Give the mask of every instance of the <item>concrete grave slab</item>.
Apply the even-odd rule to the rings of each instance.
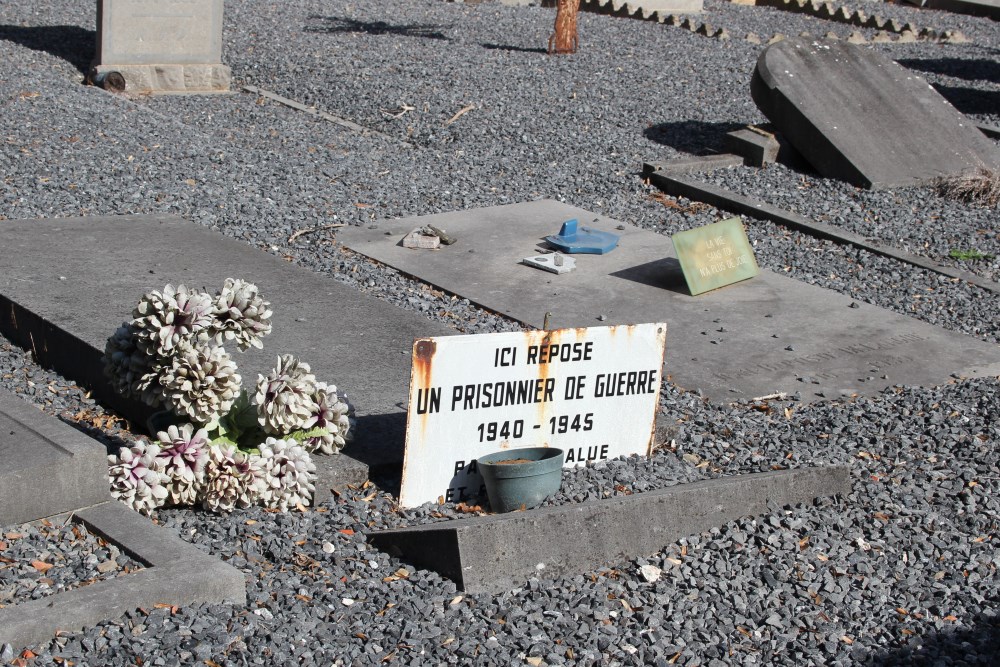
[[[843,180],[864,188],[883,188],[931,184],[938,178],[955,175],[973,167],[1000,165],[1000,150],[922,78],[873,50],[835,40],[814,41],[797,37],[772,44],[760,54],[751,84],[751,94],[757,106],[799,153],[822,175]]]
[[[274,310],[273,333],[264,340],[264,349],[233,354],[246,386],[274,365],[277,354],[292,354],[309,364],[319,379],[336,384],[349,398],[358,412],[357,439],[342,456],[315,458],[323,473],[316,490],[321,500],[332,486],[365,481],[368,465],[399,464],[402,460],[411,348],[414,338],[455,334],[454,330],[360,293],[354,289],[175,216],[125,216],[0,222],[0,323],[0,331],[17,344],[33,350],[39,362],[92,389],[100,400],[143,424],[143,407],[120,399],[103,378],[101,356],[108,336],[126,319],[142,294],[170,283],[204,287],[214,292],[230,275],[255,282]]]
[[[849,493],[851,486],[849,470],[841,465],[729,476],[616,498],[520,512],[456,520],[370,534],[368,540],[376,547],[417,566],[439,572],[467,592],[498,592],[519,586],[532,576],[548,579],[580,573],[654,553],[682,537],[699,533],[740,517],[763,514],[770,505],[786,506],[810,501],[817,497]]]
[[[23,647],[51,640],[57,631],[76,631],[108,619],[113,619],[139,607],[150,608],[157,604],[184,605],[203,603],[222,603],[245,604],[245,579],[240,571],[184,541],[167,529],[158,526],[116,501],[109,501],[74,513],[74,519],[85,524],[90,531],[101,536],[147,567],[141,570],[41,598],[0,608],[0,645],[9,642],[17,653]]]
[[[0,392],[0,526],[24,523],[108,501],[110,497],[109,488],[107,453],[103,445],[66,424],[43,413],[34,406],[6,392]]]
[[[933,385],[947,382],[951,375],[1000,375],[1000,346],[956,333],[764,270],[753,279],[695,297],[689,295],[670,238],[558,202],[542,201],[380,222],[375,229],[356,227],[342,229],[338,238],[350,248],[532,327],[542,328],[546,313],[551,313],[550,327],[583,327],[603,322],[608,325],[666,321],[671,333],[664,371],[681,387],[698,389],[715,400],[740,400],[779,392],[800,393],[804,401],[854,394],[873,395],[893,384]],[[571,217],[591,227],[621,235],[618,249],[606,255],[578,255],[576,271],[563,275],[545,274],[517,263]],[[456,244],[434,251],[412,251],[396,245],[406,232],[429,223],[459,238]]]

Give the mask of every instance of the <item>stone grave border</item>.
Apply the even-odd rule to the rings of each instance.
[[[145,569],[45,597],[0,608],[0,644],[10,643],[15,651],[51,640],[58,631],[73,632],[122,615],[137,608],[151,608],[158,604],[185,605],[204,603],[230,603],[244,606],[246,602],[245,580],[242,572],[186,542],[167,529],[156,525],[116,500],[74,512],[73,518],[144,565]]]
[[[877,15],[868,17],[861,10],[851,13],[844,7],[836,8],[830,3],[818,3],[813,0],[751,0],[750,4],[803,13],[809,13],[816,17],[877,30],[877,34],[870,40],[857,30],[845,39],[853,43],[909,43],[920,41],[947,43],[970,43],[969,39],[959,31],[942,31],[926,28],[920,29],[909,23],[901,25],[895,20],[886,20]],[[582,0],[580,10],[612,16],[652,21],[684,29],[701,36],[723,40],[732,38],[727,28],[716,28],[709,23],[692,20],[683,14],[688,13],[701,13],[697,11],[682,12],[644,9],[642,2],[623,2],[619,0]],[[764,40],[751,32],[743,38],[747,42],[759,44]],[[784,39],[785,35],[776,33],[766,40],[768,44]],[[840,39],[835,33],[826,33],[825,38]],[[812,37],[807,33],[802,33],[802,37]],[[849,17],[840,21],[839,16]]]
[[[745,159],[736,155],[723,154],[705,158],[684,159],[673,162],[657,163],[644,163],[642,176],[670,196],[681,196],[731,212],[771,221],[791,229],[844,245],[849,245],[951,278],[962,280],[994,293],[1000,294],[1000,284],[967,271],[939,264],[927,258],[872,241],[865,237],[834,226],[816,222],[797,214],[716,186],[685,177],[681,174],[708,171],[717,168],[743,165]]]
[[[886,21],[881,16],[865,17],[863,12],[850,13],[845,9],[833,8],[832,3],[818,4],[809,0],[731,0],[733,4],[765,6],[799,12],[809,12],[799,6],[811,7],[816,5],[815,16],[836,21],[835,15],[862,15],[862,22],[853,24],[860,27],[877,29],[878,33],[870,40],[861,32],[855,31],[845,39],[854,44],[879,43],[910,43],[918,41],[926,41],[946,43],[967,43],[971,41],[958,31],[939,31],[932,29],[918,29],[908,23],[900,27],[895,20]],[[641,0],[630,1],[614,0],[581,0],[579,10],[610,16],[650,21],[684,29],[701,36],[727,41],[731,36],[727,28],[716,28],[712,24],[693,20],[684,14],[699,14],[701,10],[676,10],[648,9]],[[532,0],[501,0],[502,5],[521,6],[532,4]],[[765,40],[753,33],[749,33],[742,39],[753,44],[763,44]],[[765,41],[769,44],[787,38],[782,33],[776,33]],[[824,35],[829,39],[841,39],[833,32]],[[802,33],[801,37],[813,37],[808,33]],[[543,0],[541,6],[552,6]],[[473,0],[464,0],[470,5]]]
[[[902,23],[894,19],[886,19],[877,14],[869,16],[862,10],[852,10],[844,6],[838,6],[831,2],[820,3],[815,0],[755,0],[756,6],[764,6],[795,13],[801,13],[834,22],[896,34],[903,38],[904,33],[910,33],[907,37],[899,41],[938,41],[948,43],[966,43],[970,41],[959,31],[941,31],[931,28],[920,28],[910,23]]]
[[[367,538],[375,547],[416,566],[437,571],[468,593],[499,592],[521,586],[531,577],[550,579],[588,572],[607,565],[651,555],[683,537],[697,534],[741,517],[763,515],[774,508],[807,503],[821,496],[846,495],[852,490],[851,475],[847,466],[819,466],[761,473],[731,475],[625,496],[546,508],[454,520],[373,533]]]
[[[901,25],[895,20],[886,20],[877,15],[868,18],[862,11],[850,12],[844,7],[836,7],[831,3],[819,3],[814,0],[731,0],[732,4],[764,6],[782,10],[811,14],[816,17],[878,30],[877,34],[869,40],[862,32],[855,31],[845,39],[853,44],[880,43],[910,43],[918,41],[926,41],[944,43],[970,43],[969,39],[959,31],[941,31],[927,28],[919,29],[909,23]],[[642,0],[581,0],[579,10],[603,15],[657,22],[684,29],[701,36],[727,41],[731,36],[727,28],[716,28],[712,24],[693,20],[684,14],[702,14],[702,10],[676,10],[649,9]],[[776,33],[765,40],[753,33],[749,33],[742,39],[753,44],[772,43],[787,38],[783,33]],[[517,6],[534,4],[532,0],[500,0],[502,4]],[[837,34],[830,32],[823,36],[829,39],[841,39]],[[542,0],[538,3],[544,6],[553,6],[554,2]],[[464,0],[468,4],[477,4],[483,0]],[[802,32],[801,37],[812,38],[811,34]],[[858,21],[850,20],[860,17]]]
[[[0,473],[0,526],[15,525],[105,502],[110,499],[107,454],[105,446],[58,419],[47,415],[30,403],[0,390],[0,414],[14,422],[27,433],[14,435],[45,441],[61,453],[55,458],[35,457],[31,464]],[[9,436],[4,432],[0,437],[0,441],[6,440]]]

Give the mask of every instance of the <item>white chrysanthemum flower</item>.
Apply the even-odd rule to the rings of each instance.
[[[298,362],[293,355],[283,355],[278,358],[278,365],[266,376],[258,375],[256,402],[258,406],[258,421],[266,432],[277,435],[283,435],[295,430],[306,429],[315,424],[317,407],[313,397],[316,391],[316,378],[311,372],[308,364]]]
[[[261,338],[271,332],[271,324],[270,320],[272,313],[269,302],[260,297],[256,285],[239,279],[227,278],[224,286],[216,298],[214,304],[214,317],[213,332],[219,345],[229,340],[234,340],[242,352],[250,347],[263,348]]]
[[[148,354],[167,358],[181,342],[190,342],[202,335],[207,335],[207,329],[212,325],[214,305],[210,295],[181,285],[176,288],[168,284],[163,291],[153,291],[144,295],[134,310],[132,324],[135,328],[139,346]]]
[[[230,512],[237,508],[244,509],[254,505],[259,497],[260,476],[249,455],[230,445],[217,445],[209,448],[209,455],[205,467],[201,496],[204,508],[216,512]]]
[[[170,365],[161,373],[159,380],[165,401],[174,413],[187,416],[196,423],[207,424],[228,412],[240,392],[241,378],[231,358],[222,347],[194,346],[183,341],[176,349]]]
[[[353,411],[346,399],[339,399],[335,385],[318,382],[316,392],[313,397],[317,406],[316,420],[312,427],[326,429],[328,433],[305,440],[303,444],[307,451],[328,454],[334,454],[339,452],[351,438],[351,415]]]
[[[265,475],[264,483],[268,490],[262,497],[266,495],[265,506],[283,511],[298,505],[309,506],[315,489],[315,474],[316,467],[305,448],[292,439],[278,439],[269,436],[259,449]]]
[[[163,505],[168,497],[168,490],[165,485],[169,482],[169,477],[164,471],[162,462],[157,458],[160,451],[158,446],[144,441],[139,441],[130,447],[122,447],[117,455],[108,455],[109,475],[111,482],[111,495],[144,515],[152,510]]]
[[[189,505],[197,501],[204,478],[204,471],[209,455],[209,445],[207,432],[204,428],[195,431],[193,425],[185,424],[179,428],[173,425],[158,433],[160,452],[157,458],[163,462],[164,470],[170,478],[170,484],[168,488],[170,504]]]

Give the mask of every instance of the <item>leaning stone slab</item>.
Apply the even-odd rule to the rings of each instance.
[[[231,75],[230,68],[222,64],[223,0],[98,0],[98,40],[96,57],[91,70],[91,79],[105,87],[124,92],[224,92],[229,90]]]
[[[57,419],[46,415],[32,405],[6,392],[0,392],[0,526],[24,523],[108,501],[110,497],[109,490],[107,453],[104,446]]]
[[[543,328],[547,312],[551,328],[666,322],[670,331],[663,372],[677,385],[720,401],[744,400],[776,393],[798,394],[805,401],[854,395],[874,395],[895,384],[931,386],[951,381],[951,376],[1000,375],[1000,346],[955,333],[903,315],[856,301],[850,297],[765,270],[752,279],[692,298],[688,290],[670,238],[559,202],[541,201],[379,222],[374,229],[355,227],[342,229],[337,237],[348,247],[532,327]],[[546,235],[557,233],[564,221],[574,218],[592,228],[620,235],[618,247],[606,255],[576,255],[576,270],[557,277],[518,264],[536,251]],[[459,239],[456,244],[419,254],[397,245],[404,234],[422,225],[432,225]]]
[[[150,608],[155,604],[186,605],[202,603],[222,603],[245,604],[245,580],[240,571],[184,541],[167,529],[158,526],[116,501],[110,501],[75,513],[75,519],[85,524],[90,531],[101,536],[144,565],[145,569],[53,595],[0,608],[0,644],[9,643],[18,652],[22,647],[48,641],[59,631],[75,631],[114,618],[139,607]]]
[[[549,579],[592,571],[602,566],[653,554],[680,538],[693,535],[741,517],[760,515],[767,511],[769,504],[783,506],[808,502],[817,497],[849,493],[851,485],[848,468],[839,466],[810,468],[723,477],[623,497],[527,511],[456,520],[370,534],[368,539],[374,546],[421,568],[431,569],[454,581],[462,589],[469,592],[498,592],[519,586],[532,576]]]
[[[1000,166],[1000,150],[922,78],[875,51],[840,41],[796,38],[774,43],[760,54],[751,84],[751,94],[759,109],[820,174],[866,188],[883,188],[923,185],[981,166]]]
[[[274,308],[273,333],[264,340],[264,349],[234,354],[245,386],[251,386],[274,365],[277,354],[292,354],[309,364],[319,379],[336,384],[349,398],[358,413],[357,439],[341,456],[314,458],[326,470],[317,486],[317,499],[322,500],[331,488],[367,480],[367,465],[399,464],[402,460],[411,350],[414,338],[454,334],[453,329],[360,293],[354,289],[175,216],[125,216],[0,222],[0,331],[17,344],[32,350],[39,362],[94,390],[97,397],[134,421],[144,423],[143,406],[120,399],[103,377],[101,357],[108,337],[127,318],[143,293],[170,283],[204,287],[214,292],[230,276],[254,281]]]

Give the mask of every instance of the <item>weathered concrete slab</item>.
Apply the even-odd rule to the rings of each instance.
[[[245,579],[240,571],[184,541],[167,529],[158,526],[116,501],[110,501],[75,513],[75,519],[85,524],[91,532],[100,535],[145,565],[145,569],[53,595],[0,608],[0,644],[10,643],[18,653],[22,647],[50,640],[57,631],[76,631],[104,620],[116,618],[139,607],[150,608],[155,604],[186,605],[201,603],[222,603],[245,604]]]
[[[725,477],[616,498],[529,511],[456,520],[370,534],[369,541],[376,547],[417,566],[439,572],[468,592],[495,592],[519,586],[532,576],[548,579],[594,570],[598,567],[652,554],[682,537],[696,534],[737,518],[765,513],[769,504],[784,506],[807,502],[817,497],[849,493],[851,486],[849,470],[841,466],[809,468]]]
[[[699,390],[715,400],[738,400],[780,392],[799,393],[804,401],[854,394],[872,395],[893,384],[933,385],[947,382],[952,375],[1000,375],[1000,347],[947,330],[764,270],[751,280],[695,297],[689,295],[670,238],[552,200],[380,222],[375,229],[355,227],[342,229],[338,238],[351,248],[528,325],[541,329],[547,312],[552,312],[550,327],[596,326],[601,315],[607,325],[665,321],[671,333],[664,370],[678,386]],[[605,255],[577,255],[577,270],[565,275],[544,274],[517,263],[541,245],[543,236],[553,233],[569,218],[621,236],[617,250]],[[405,232],[429,223],[459,238],[456,244],[434,251],[408,250],[396,245]]]
[[[107,453],[103,445],[13,395],[0,391],[0,526],[24,523],[108,501],[110,497],[109,490]]]
[[[327,463],[348,476],[347,483],[365,481],[365,465],[398,464],[402,459],[411,347],[415,337],[451,335],[454,330],[360,293],[351,288],[175,216],[126,216],[116,217],[17,221],[0,222],[0,331],[16,343],[32,350],[41,363],[94,390],[98,398],[129,416],[142,418],[142,406],[121,400],[104,381],[101,358],[107,337],[126,319],[143,292],[179,283],[216,290],[228,275],[254,281],[274,308],[273,333],[264,340],[264,349],[234,354],[245,384],[255,384],[258,373],[266,373],[280,353],[293,354],[309,364],[319,379],[333,383],[346,393],[358,411],[358,440],[346,449],[347,456],[316,459],[321,466]]]
[[[1000,150],[922,78],[877,52],[841,41],[796,38],[781,41],[767,47],[760,55],[751,84],[752,97],[760,110],[820,174],[867,188],[879,188],[920,185],[982,165],[1000,166]]]

